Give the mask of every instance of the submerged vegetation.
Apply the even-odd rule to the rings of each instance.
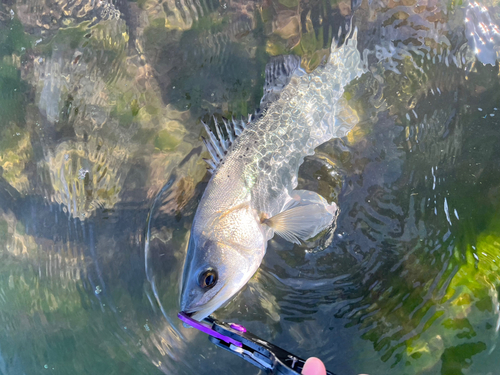
[[[265,80],[265,66],[273,56],[292,53],[301,57],[302,68],[311,72],[326,59],[332,39],[351,16],[350,1],[283,1],[232,3],[205,1],[186,9],[174,1],[138,0],[118,5],[84,2],[46,1],[14,1],[0,6],[0,312],[0,373],[31,373],[195,373],[199,368],[222,372],[228,363],[190,331],[181,338],[173,318],[177,308],[178,281],[191,220],[206,180],[199,118],[245,116],[259,108]],[[299,185],[340,203],[339,226],[323,238],[290,248],[274,240],[263,267],[240,296],[218,313],[225,319],[239,320],[297,354],[322,356],[332,370],[348,361],[353,373],[457,374],[494,372],[499,328],[500,248],[500,208],[499,95],[498,68],[477,64],[472,54],[464,54],[464,67],[447,66],[410,54],[394,61],[380,59],[365,76],[349,85],[344,95],[359,123],[346,138],[322,145],[315,156],[307,159],[300,172]],[[153,268],[144,270],[145,224],[150,213]],[[457,1],[442,5],[451,17],[462,5]],[[444,11],[434,18],[424,12],[432,24],[445,24]],[[164,186],[157,212],[149,213],[152,202]],[[316,331],[324,340],[312,346],[305,340]],[[386,21],[406,23],[408,18],[400,12]],[[344,332],[342,346],[333,346],[331,337]],[[370,18],[359,29],[381,28]],[[237,372],[254,370],[235,360]],[[362,46],[374,49],[372,37]],[[457,34],[452,30],[445,36],[453,41]],[[427,38],[422,45],[439,46]]]

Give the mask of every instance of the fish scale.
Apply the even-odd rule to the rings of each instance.
[[[315,192],[296,191],[298,170],[307,155],[313,154],[315,148],[334,137],[343,137],[358,121],[343,98],[344,87],[365,72],[357,46],[357,34],[355,30],[344,44],[337,48],[334,41],[329,61],[309,75],[296,68],[288,83],[278,95],[271,88],[269,92],[274,101],[265,100],[265,108],[260,117],[248,123],[233,121],[233,127],[224,122],[227,139],[222,138],[223,128],[216,120],[214,133],[204,124],[209,137],[203,141],[213,159],[207,160],[212,176],[201,199],[193,223],[183,275],[181,305],[183,311],[199,321],[218,308],[242,288],[259,267],[267,248],[267,242],[276,233],[288,241],[296,243],[314,236],[332,225],[337,207],[335,203],[330,204]],[[284,68],[293,67],[296,62],[286,60],[282,62]],[[271,75],[268,80],[282,83],[287,81]]]
[[[230,180],[232,185],[241,184],[252,197],[252,206],[259,212],[265,212],[271,216],[280,211],[290,191],[296,187],[298,170],[306,155],[312,155],[316,147],[334,137],[342,137],[350,130],[353,124],[342,121],[337,116],[346,104],[338,105],[345,85],[364,72],[356,45],[355,35],[343,47],[333,50],[330,61],[312,74],[299,77],[294,75],[281,94],[279,99],[270,105],[264,116],[249,125],[230,147],[223,161],[217,168],[207,188],[199,209],[207,209],[222,210],[234,204],[240,204],[249,197],[238,193],[236,200],[220,195],[218,190],[226,185],[225,181]]]
[[[271,82],[287,84],[279,94],[269,87],[262,117],[243,125],[241,129],[234,129],[235,134],[242,133],[232,142],[220,138],[221,130],[216,123],[218,138],[207,128],[210,141],[204,141],[213,158],[209,163],[213,174],[198,207],[192,227],[182,282],[181,309],[194,319],[201,320],[225,303],[246,284],[259,267],[266,252],[268,240],[276,234],[289,242],[298,243],[305,241],[332,227],[337,211],[336,203],[330,204],[315,192],[296,189],[298,170],[305,156],[313,154],[315,148],[332,138],[345,136],[357,121],[357,117],[349,107],[343,95],[345,86],[365,72],[370,60],[379,61],[369,69],[381,86],[385,79],[393,79],[410,65],[410,70],[403,78],[402,96],[394,105],[406,110],[408,122],[411,115],[417,117],[412,105],[418,96],[427,94],[430,88],[426,76],[428,64],[436,62],[436,53],[443,54],[445,67],[453,63],[459,70],[472,67],[474,54],[460,40],[464,41],[463,31],[452,22],[442,24],[428,21],[421,15],[413,17],[406,24],[382,26],[386,21],[377,20],[375,29],[380,33],[374,43],[365,40],[365,44],[373,46],[371,50],[364,48],[362,61],[358,51],[356,31],[341,47],[332,49],[328,63],[308,75],[296,69],[290,79],[283,80],[271,73],[267,79]],[[470,42],[479,43],[486,40],[482,37],[496,32],[495,25],[490,25],[488,30],[476,28]],[[475,51],[476,56],[493,61],[496,56],[496,49],[484,42],[487,51]],[[489,20],[480,6],[469,7],[476,19]],[[294,60],[282,59],[283,67],[293,67]],[[406,10],[410,14],[411,7],[399,8],[385,14]],[[444,83],[453,82],[457,79],[450,74]],[[431,26],[423,33],[422,22]],[[436,87],[438,94],[444,86]],[[438,13],[445,20],[444,13]]]

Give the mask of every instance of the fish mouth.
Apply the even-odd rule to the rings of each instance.
[[[189,311],[184,310],[179,313],[180,314],[182,314],[189,319],[200,322],[207,316],[202,315],[202,318],[200,318],[200,311],[198,310],[187,310]],[[202,312],[201,314],[203,314]]]
[[[199,305],[195,306],[190,309],[180,311],[185,314],[190,318],[198,321],[202,321],[205,318],[211,314],[227,301],[212,301],[207,304],[201,306]]]

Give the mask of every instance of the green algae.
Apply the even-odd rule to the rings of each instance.
[[[154,140],[154,144],[156,148],[162,151],[168,151],[172,150],[179,145],[180,141],[180,140],[175,137],[167,130],[162,130],[155,136]]]

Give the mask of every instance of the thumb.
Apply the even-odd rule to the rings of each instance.
[[[302,375],[326,375],[326,369],[322,361],[319,359],[315,357],[310,357],[312,358],[307,359],[302,370]]]

